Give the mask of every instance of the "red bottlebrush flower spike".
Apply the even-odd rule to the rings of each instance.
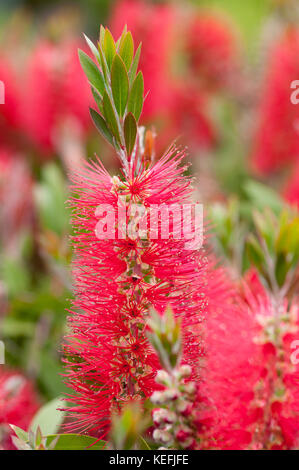
[[[191,188],[189,178],[183,176],[184,167],[178,166],[184,154],[172,150],[149,169],[141,169],[137,176],[132,175],[127,181],[116,183],[99,163],[89,164],[79,175],[72,177],[77,195],[72,201],[74,213],[74,226],[78,233],[74,238],[76,256],[74,273],[76,280],[76,299],[73,304],[77,312],[69,320],[75,334],[70,336],[67,354],[80,361],[66,360],[69,368],[69,383],[80,395],[71,399],[79,405],[72,410],[78,421],[78,427],[98,431],[108,422],[111,410],[119,408],[130,399],[149,397],[155,387],[154,379],[159,363],[145,337],[147,315],[150,305],[162,313],[169,303],[177,316],[181,317],[185,335],[185,361],[193,365],[195,375],[197,359],[200,352],[198,340],[191,332],[198,322],[205,307],[204,290],[206,262],[198,251],[185,249],[183,240],[131,240],[128,236],[124,239],[99,240],[95,232],[98,221],[96,210],[99,205],[111,205],[117,214],[119,195],[125,195],[129,205],[133,201],[141,203],[146,207],[152,204],[174,204],[189,200]]]
[[[10,436],[14,434],[8,426],[10,424],[15,425],[25,430],[27,430],[30,423],[34,415],[39,408],[39,404],[36,393],[31,382],[27,379],[19,372],[0,369],[0,448],[9,450],[14,448]]]
[[[299,63],[298,59],[299,49],[299,31],[290,28],[284,35],[271,52],[270,62],[265,81],[265,85],[262,97],[260,113],[260,121],[258,126],[255,146],[252,158],[253,164],[255,168],[262,173],[266,174],[281,169],[287,164],[297,160],[299,156],[299,136],[298,132],[299,114],[299,107],[295,105],[291,102],[291,83],[298,77],[299,69]]]
[[[130,76],[130,63],[134,60],[123,54],[123,48],[131,48],[132,36],[125,28],[120,39],[115,43],[108,29],[101,28],[98,50],[90,45],[101,67],[96,74],[99,79],[95,82],[98,92],[97,102],[99,111],[91,110],[91,115],[97,128],[115,148],[122,164],[122,177],[110,176],[99,161],[87,164],[72,177],[74,196],[71,202],[73,213],[75,259],[74,264],[75,290],[74,310],[69,321],[72,331],[67,341],[65,361],[68,369],[68,382],[77,394],[68,397],[74,405],[70,410],[75,420],[71,428],[103,435],[109,424],[111,412],[119,411],[129,400],[144,401],[156,387],[154,379],[160,362],[146,338],[148,311],[153,306],[161,315],[169,304],[181,321],[184,333],[183,362],[192,366],[192,377],[198,377],[198,359],[201,353],[200,346],[199,326],[206,307],[205,290],[207,261],[199,249],[201,243],[189,244],[195,233],[195,223],[185,224],[181,214],[185,204],[191,206],[191,178],[185,175],[186,166],[181,165],[185,154],[173,147],[155,164],[150,146],[145,147],[143,128],[137,128],[143,101],[143,77],[139,71],[135,78]],[[92,82],[95,75],[90,75],[90,60],[80,51],[81,65]],[[128,97],[126,75],[128,71],[136,102],[133,107]],[[172,214],[165,229],[165,211],[170,207]],[[116,78],[115,70],[123,79],[123,89]],[[154,211],[158,207],[162,212],[155,217]]]

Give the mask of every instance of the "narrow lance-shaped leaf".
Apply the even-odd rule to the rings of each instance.
[[[100,59],[99,50],[98,52],[97,48],[93,42],[84,34],[84,37],[91,51],[100,64]]]
[[[96,88],[91,87],[91,90],[95,101],[98,107],[98,108],[103,115],[103,104],[102,99],[98,92],[94,89]]]
[[[111,33],[107,28],[105,31],[103,47],[104,52],[109,70],[111,69],[113,59],[116,52],[116,48],[114,40]]]
[[[105,81],[108,82],[109,73],[110,73],[105,56],[103,52],[102,47],[99,41],[98,46],[98,48],[100,57],[101,65],[102,70]]]
[[[101,95],[104,93],[105,87],[103,77],[100,71],[96,65],[90,58],[90,57],[81,50],[79,50],[79,57],[81,65],[90,83],[98,90]]]
[[[113,97],[116,109],[119,115],[122,117],[124,113],[127,103],[128,99],[129,87],[129,82],[127,73],[126,68],[122,60],[118,54],[116,54],[113,60],[111,71],[111,84]]]
[[[103,103],[104,115],[108,126],[112,132],[115,137],[117,142],[121,142],[118,125],[118,119],[116,115],[115,114],[111,101],[106,91],[103,96]]]
[[[131,112],[134,116],[137,122],[138,122],[142,110],[143,104],[144,84],[142,72],[141,74],[141,70],[137,75],[133,83],[130,93],[128,103],[128,112]]]
[[[127,33],[127,25],[125,25],[123,31],[121,35],[116,42],[116,47],[117,51],[119,51],[119,47],[122,40],[123,40]]]
[[[107,126],[105,121],[101,115],[94,110],[95,109],[90,108],[90,113],[93,121],[96,127],[103,137],[112,145],[113,145],[113,136]]]
[[[104,46],[104,42],[105,32],[106,31],[104,26],[102,25],[101,24],[100,29],[99,42],[102,47]]]
[[[129,32],[121,39],[119,49],[119,54],[121,57],[125,65],[127,70],[129,70],[132,63],[134,52],[134,43],[131,32]]]
[[[136,139],[137,131],[137,126],[136,121],[132,113],[129,113],[126,117],[124,123],[124,133],[126,146],[127,154],[131,155],[132,151],[133,151]]]
[[[135,78],[135,76],[137,72],[139,62],[141,51],[141,47],[142,47],[141,43],[140,43],[135,54],[131,67],[129,73],[129,79],[130,85],[132,84]]]

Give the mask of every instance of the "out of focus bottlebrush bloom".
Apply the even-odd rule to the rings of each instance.
[[[261,97],[260,113],[256,139],[254,145],[253,160],[253,164],[261,173],[266,174],[282,169],[289,164],[299,159],[299,106],[292,103],[291,98],[291,83],[298,78],[299,70],[299,32],[293,28],[289,28],[276,43],[270,52],[269,63],[266,74]]]
[[[297,303],[289,307],[284,303],[278,312],[256,275],[250,279],[254,281],[254,292],[249,284],[245,289],[245,302],[238,300],[238,295],[233,299],[231,307],[224,305],[220,312],[213,308],[213,295],[210,299],[210,310],[206,323],[206,343],[207,357],[204,378],[206,392],[215,409],[215,420],[210,432],[210,438],[206,441],[209,448],[230,449],[295,449],[299,443],[299,395],[298,390],[299,366],[292,363],[292,342],[299,337],[299,309]]]
[[[67,121],[72,121],[72,125],[78,127],[84,137],[88,128],[89,121],[86,103],[90,102],[90,90],[80,66],[77,56],[77,50],[80,43],[72,40],[66,40],[60,44],[55,44],[48,41],[40,41],[31,54],[27,68],[24,92],[23,115],[25,130],[40,154],[46,158],[55,153],[59,136],[60,127]]]
[[[212,91],[232,86],[231,79],[236,73],[237,42],[230,25],[223,20],[214,15],[204,13],[191,18],[186,29],[186,49],[190,62],[192,72],[196,77],[201,88],[207,91]]]
[[[14,447],[10,437],[13,433],[8,424],[12,424],[27,430],[32,419],[39,407],[39,403],[36,392],[34,389],[33,385],[21,372],[3,369],[1,365],[0,374],[0,449],[13,449]]]

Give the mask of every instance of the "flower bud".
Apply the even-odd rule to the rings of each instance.
[[[165,385],[169,385],[170,381],[170,377],[168,373],[167,372],[163,370],[159,370],[157,373],[156,378],[156,382],[159,384]]]

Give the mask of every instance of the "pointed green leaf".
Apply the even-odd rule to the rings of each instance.
[[[15,433],[16,435],[21,441],[28,442],[29,437],[27,432],[17,426],[13,425],[10,425],[10,426]]]
[[[110,71],[112,64],[112,62],[116,52],[116,48],[114,40],[112,35],[110,31],[106,28],[104,38],[103,48],[104,54],[106,58],[107,64]]]
[[[130,94],[128,102],[128,112],[131,112],[134,116],[137,122],[138,122],[142,110],[143,104],[144,84],[142,72],[140,71],[137,75],[133,83]]]
[[[102,98],[95,88],[93,87],[91,87],[91,90],[95,101],[98,107],[98,108],[103,115],[103,105]]]
[[[102,450],[107,444],[105,441],[101,440],[100,441],[93,437],[84,435],[76,434],[60,434],[56,435],[51,435],[47,436],[46,443],[48,448],[55,439],[56,442],[54,450]]]
[[[119,46],[122,40],[123,40],[127,33],[127,25],[125,25],[121,35],[118,39],[116,43],[116,47],[117,51],[119,50]]]
[[[112,145],[113,145],[113,137],[110,131],[107,126],[105,121],[101,115],[94,110],[95,109],[90,108],[90,113],[93,121],[95,125],[98,130],[107,141]]]
[[[84,34],[84,37],[91,51],[95,57],[98,61],[100,64],[100,57],[99,52],[94,43]]]
[[[100,28],[100,33],[99,40],[100,44],[103,48],[104,45],[104,43],[105,31],[106,31],[103,25],[101,25]]]
[[[141,43],[140,43],[134,57],[129,73],[129,77],[130,85],[132,84],[135,78],[135,76],[137,72],[139,62],[141,51],[141,47],[142,47]]]
[[[127,152],[128,155],[131,155],[132,152],[134,147],[137,133],[137,126],[136,121],[132,113],[129,113],[126,117],[124,123],[124,133]]]
[[[12,436],[11,438],[14,445],[15,445],[16,449],[21,450],[32,450],[30,446],[26,443],[23,441],[19,439],[15,436]]]
[[[129,87],[129,82],[127,73],[126,68],[122,60],[118,54],[116,54],[113,60],[111,71],[111,84],[113,97],[116,109],[119,115],[122,117],[124,113],[127,103],[128,99]]]
[[[62,399],[58,398],[49,402],[40,409],[34,417],[30,425],[30,430],[35,434],[39,426],[40,427],[42,435],[52,434],[57,432],[61,425],[64,419],[65,412],[59,411],[58,409],[66,406],[65,402]]]
[[[127,70],[129,70],[133,59],[134,51],[134,43],[133,38],[131,32],[129,32],[120,40],[119,54],[123,60]]]
[[[104,115],[108,126],[112,132],[114,136],[119,144],[121,141],[119,131],[118,122],[118,118],[115,114],[111,101],[107,93],[108,92],[105,92],[103,98],[103,103]]]
[[[105,56],[103,52],[100,42],[98,44],[98,48],[100,57],[100,61],[103,74],[103,75],[106,82],[107,84],[109,80],[109,70]]]
[[[81,50],[79,50],[79,57],[81,65],[90,83],[98,90],[101,95],[104,93],[105,87],[103,77],[99,69],[96,65],[90,58],[90,57]]]

